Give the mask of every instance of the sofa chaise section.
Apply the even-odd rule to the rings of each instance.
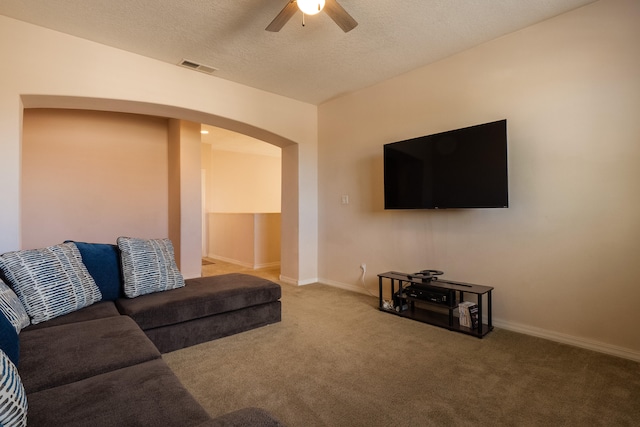
[[[122,298],[116,300],[116,305],[121,313],[134,319],[160,351],[164,353],[281,321],[281,289],[279,285],[268,280],[245,274],[232,273],[224,275],[187,279],[184,287],[167,291],[149,294],[130,299]]]

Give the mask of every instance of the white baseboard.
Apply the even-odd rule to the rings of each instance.
[[[600,342],[529,326],[494,318],[492,323],[495,327],[545,339],[614,356],[640,362],[640,352],[633,350]],[[326,279],[320,279],[321,283],[331,286],[359,293],[378,297],[376,288],[376,293],[362,286],[348,284]]]
[[[208,258],[225,262],[232,264],[241,266],[247,268],[253,268],[253,264],[244,262],[234,259],[220,256],[212,254],[208,254],[207,258]]]
[[[271,268],[279,267],[281,264],[279,261],[278,262],[264,263],[258,264],[254,264],[254,269]]]
[[[366,295],[378,297],[377,293],[370,291],[363,286],[361,286],[339,282],[327,279],[319,279],[319,282],[325,284],[335,287]]]
[[[300,280],[291,278],[286,276],[280,275],[279,280],[286,283],[297,286],[302,286],[311,284],[316,283],[318,283],[318,279],[315,278],[311,279]]]
[[[219,256],[211,254],[208,254],[207,257],[208,258],[241,266],[246,268],[257,269],[264,268],[268,268],[280,266],[280,261],[276,262],[257,264],[248,263],[233,259]]]
[[[569,345],[611,355],[640,362],[640,352],[625,348],[583,338],[573,336],[561,333],[502,320],[493,318],[493,324],[495,327],[545,339]]]

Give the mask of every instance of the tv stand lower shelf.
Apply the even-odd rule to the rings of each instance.
[[[422,279],[409,274],[391,271],[379,275],[379,309],[385,312],[462,333],[481,338],[493,330],[491,300],[493,287],[472,284],[439,279],[432,280],[425,284]],[[476,328],[471,328],[460,325],[459,317],[454,316],[454,311],[459,310],[456,302],[463,302],[466,294],[475,295],[474,299],[478,309],[478,324]],[[429,301],[429,295],[416,297],[407,291],[407,287],[412,285],[425,285],[439,294],[438,302]],[[392,301],[384,301],[383,296],[383,286],[386,281],[391,286]]]

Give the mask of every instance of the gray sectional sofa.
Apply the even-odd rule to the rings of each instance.
[[[280,286],[268,280],[249,275],[235,274],[189,279],[167,290],[155,290],[130,298],[124,292],[124,263],[118,262],[118,278],[107,289],[105,278],[113,279],[113,262],[105,273],[101,257],[122,254],[116,245],[98,246],[71,242],[63,249],[73,257],[77,255],[74,248],[81,248],[83,264],[100,290],[101,299],[83,306],[42,321],[43,313],[34,312],[31,291],[57,287],[46,282],[24,287],[19,282],[24,275],[15,273],[25,261],[13,253],[0,255],[0,271],[7,286],[0,286],[0,346],[4,388],[0,387],[0,401],[16,404],[0,403],[0,425],[24,425],[25,416],[20,416],[20,386],[29,408],[24,407],[29,426],[274,426],[283,425],[265,410],[248,407],[213,419],[188,392],[162,359],[160,354],[276,322],[281,320]],[[81,301],[87,298],[74,296],[77,290],[62,295]],[[18,305],[22,305],[29,316],[28,325]],[[16,384],[15,366],[19,375],[19,388]],[[119,288],[114,292],[113,286],[117,281]],[[53,299],[62,291],[55,291]]]

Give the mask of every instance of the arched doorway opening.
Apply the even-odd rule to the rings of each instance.
[[[299,222],[299,203],[298,144],[288,139],[252,125],[197,111],[177,107],[129,101],[88,98],[26,95],[22,97],[23,108],[49,108],[130,113],[166,118],[180,128],[182,124],[198,124],[198,130],[201,123],[219,127],[241,133],[277,146],[282,149],[282,197],[281,210],[282,214],[281,247],[281,279],[299,284]],[[186,186],[193,185],[198,191],[198,202],[186,201],[181,197],[179,209],[181,225],[195,220],[200,225],[201,212],[200,203],[200,170],[199,166],[196,174],[180,174],[179,179],[188,180],[180,184]],[[200,265],[202,235],[201,230],[197,233],[181,234],[179,245],[183,254],[194,252],[187,249],[196,247],[197,260],[183,259],[183,262]],[[195,175],[196,179],[188,178]]]

